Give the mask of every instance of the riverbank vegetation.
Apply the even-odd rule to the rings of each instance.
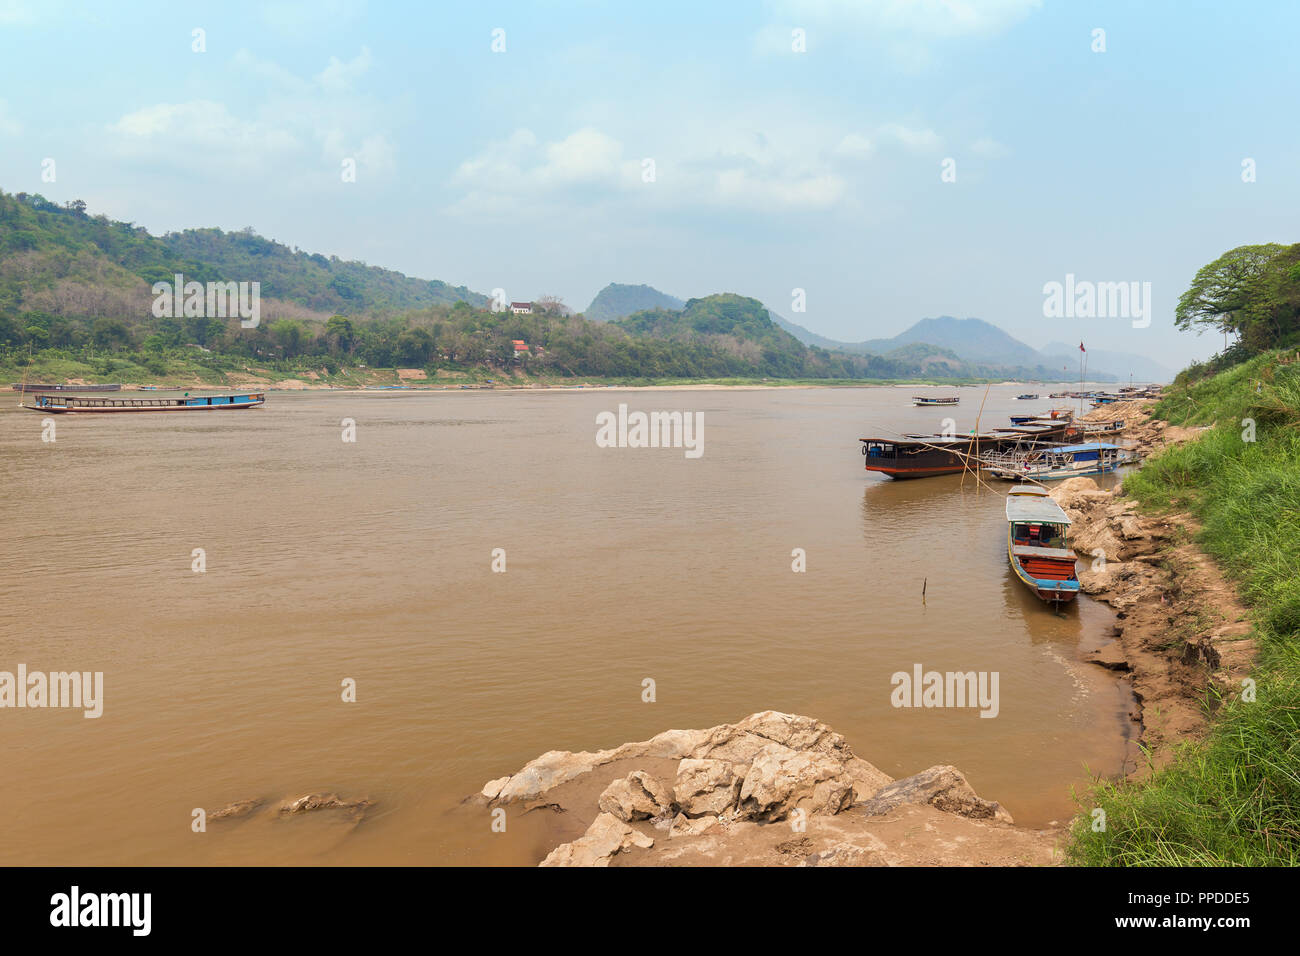
[[[1185,744],[1171,763],[1141,783],[1101,784],[1082,802],[1067,857],[1082,865],[1300,865],[1300,352],[1295,348],[1300,325],[1300,246],[1236,249],[1201,271],[1179,308],[1180,324],[1207,323],[1240,337],[1215,360],[1182,372],[1154,413],[1175,425],[1212,425],[1199,439],[1166,448],[1124,481],[1124,493],[1156,512],[1190,512],[1198,520],[1197,543],[1235,580],[1250,611],[1260,654],[1250,684],[1210,696],[1206,704],[1216,712],[1206,739]],[[1104,830],[1092,811],[1105,810]]]

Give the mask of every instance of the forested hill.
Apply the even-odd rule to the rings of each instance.
[[[156,237],[140,226],[89,214],[83,202],[56,205],[38,195],[0,193],[0,365],[11,376],[136,382],[210,380],[238,372],[355,383],[359,374],[380,381],[380,370],[423,370],[427,379],[460,377],[615,378],[966,379],[1035,376],[1037,371],[987,361],[971,362],[938,345],[914,343],[879,354],[854,354],[806,345],[777,325],[760,301],[730,292],[681,302],[647,287],[615,287],[605,302],[614,313],[634,301],[661,303],[607,323],[571,314],[559,299],[541,296],[530,313],[492,312],[487,298],[464,288],[294,249],[246,230],[195,229]],[[202,306],[180,315],[154,315],[153,282],[173,282],[177,272],[188,282],[259,282],[260,323],[246,327],[224,313],[209,317]]]
[[[647,285],[630,285],[610,283],[597,294],[584,312],[586,318],[597,321],[613,321],[640,311],[661,308],[671,310],[680,310],[686,305],[683,301]]]
[[[155,236],[142,227],[89,214],[83,201],[60,206],[36,194],[0,194],[0,312],[45,311],[67,316],[139,314],[140,303],[150,301],[149,288],[155,281],[172,281],[178,272],[188,281],[260,281],[262,298],[295,303],[314,313],[358,315],[385,313],[464,301],[480,307],[487,297],[440,281],[415,279],[387,269],[296,250],[257,235],[251,228],[236,232],[207,228]]]
[[[685,342],[703,342],[741,358],[760,363],[773,370],[770,374],[795,377],[807,374],[806,367],[810,350],[791,335],[773,323],[766,308],[757,300],[734,294],[719,294],[689,300],[680,311],[655,309],[638,312],[614,323],[635,334]]]

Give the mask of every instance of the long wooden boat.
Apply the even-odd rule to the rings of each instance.
[[[1090,421],[1082,420],[1078,423],[1081,434],[1085,436],[1114,435],[1123,433],[1127,427],[1125,418],[1105,421]]]
[[[1013,448],[1058,444],[1069,434],[1074,425],[1067,419],[1047,420],[1038,419],[1018,426],[994,430],[976,435],[909,434],[898,438],[869,437],[860,439],[865,469],[897,479],[917,478],[959,473],[971,468],[978,468],[980,457],[990,453],[1005,452]]]
[[[122,384],[104,384],[82,385],[21,383],[11,385],[14,391],[30,393],[59,391],[70,392],[113,392],[122,390]]]
[[[912,401],[914,406],[920,407],[937,406],[954,406],[959,404],[960,396],[933,397],[917,396],[913,396]]]
[[[1045,489],[1030,485],[1019,485],[1012,489],[1006,499],[1007,549],[1009,563],[1016,576],[1042,600],[1057,605],[1073,601],[1078,595],[1080,586],[1075,569],[1077,555],[1069,548],[1066,535],[1070,519],[1056,502],[1049,497]]]
[[[200,411],[242,409],[259,406],[265,403],[265,392],[202,396],[183,396],[179,398],[150,397],[146,398],[108,398],[62,395],[37,395],[33,404],[25,404],[22,406],[35,411],[57,413],[114,413],[162,411]]]
[[[1090,442],[1079,444],[1050,446],[1002,456],[990,455],[983,458],[984,470],[992,477],[1008,481],[1049,481],[1111,473],[1133,461],[1133,455],[1128,449],[1102,442]]]

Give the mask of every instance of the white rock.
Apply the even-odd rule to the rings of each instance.
[[[584,835],[577,840],[557,847],[538,865],[545,867],[572,867],[583,866],[606,867],[614,855],[633,846],[648,848],[654,844],[653,838],[641,833],[609,813],[601,813],[593,822]]]

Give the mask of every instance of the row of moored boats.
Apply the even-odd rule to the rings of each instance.
[[[860,439],[866,470],[901,479],[978,472],[989,478],[1012,481],[1047,481],[1109,473],[1135,460],[1133,451],[1101,439],[1122,435],[1127,424],[1123,419],[1095,422],[1076,421],[1068,411],[1057,410],[1042,416],[1012,416],[1009,426],[961,435],[950,433],[908,433],[898,437],[867,437]]]

